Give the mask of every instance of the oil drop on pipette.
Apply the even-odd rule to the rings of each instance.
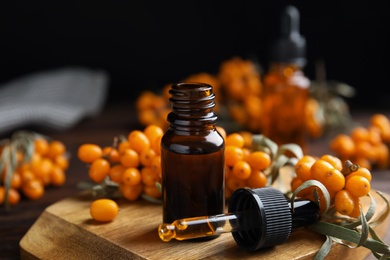
[[[314,223],[319,219],[319,208],[317,204],[308,200],[299,200],[294,202],[294,209],[291,205],[280,191],[271,187],[254,189],[244,188],[240,188],[233,193],[229,201],[229,212],[225,214],[221,214],[212,216],[201,216],[176,220],[170,224],[165,222],[159,226],[158,231],[161,240],[167,242],[172,239],[183,240],[219,235],[223,233],[232,233],[233,237],[238,245],[242,248],[248,251],[255,251],[261,248],[270,247],[283,243],[287,240],[292,230]]]

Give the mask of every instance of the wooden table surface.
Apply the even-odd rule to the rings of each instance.
[[[63,187],[50,187],[45,190],[45,195],[40,199],[36,201],[31,201],[24,199],[16,206],[12,207],[11,211],[6,211],[2,206],[0,209],[0,259],[20,259],[20,251],[19,242],[44,210],[50,205],[65,198],[72,196],[81,192],[76,185],[81,181],[89,181],[85,165],[78,160],[77,155],[77,150],[80,145],[87,142],[103,145],[110,145],[114,137],[122,134],[126,134],[130,131],[137,128],[142,129],[137,120],[133,104],[129,102],[128,104],[107,104],[104,110],[98,115],[92,118],[88,118],[84,120],[72,129],[62,132],[56,132],[40,129],[35,130],[64,142],[70,155],[70,166],[67,172],[67,180]],[[390,194],[390,169],[388,170],[373,170],[372,188]],[[330,153],[327,137],[316,140],[310,141],[309,146],[309,153],[315,155],[321,155],[325,153]],[[380,112],[390,116],[390,111],[352,111],[353,120],[364,125],[368,123],[369,117],[375,112]],[[388,233],[385,239],[386,244],[390,244],[390,237]],[[9,135],[0,136],[1,139],[9,137]],[[368,259],[374,259],[372,255]]]

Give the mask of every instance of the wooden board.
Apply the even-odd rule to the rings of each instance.
[[[48,207],[41,215],[25,235],[20,242],[21,259],[159,259],[230,259],[312,259],[324,241],[325,237],[305,229],[297,230],[292,233],[287,242],[270,249],[263,250],[253,253],[245,252],[238,247],[229,233],[224,234],[215,239],[201,242],[192,240],[163,242],[158,236],[157,228],[161,221],[161,206],[141,200],[136,202],[119,201],[120,211],[116,219],[109,223],[99,223],[92,220],[89,214],[89,208],[92,198],[85,194],[62,200]],[[334,244],[328,259],[362,259],[369,255],[370,251],[362,247],[357,249],[349,249],[343,246]],[[374,229],[381,238],[385,236],[389,226],[389,218]],[[384,203],[378,198],[378,212],[384,209]],[[374,193],[374,198],[379,196]]]

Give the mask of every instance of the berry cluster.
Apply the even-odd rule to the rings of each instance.
[[[161,198],[161,193],[155,184],[161,182],[161,169],[160,144],[163,133],[163,129],[156,125],[150,125],[142,130],[133,130],[123,139],[112,146],[102,147],[96,144],[85,143],[80,146],[78,150],[78,158],[83,162],[89,165],[88,175],[91,180],[96,183],[101,183],[107,180],[117,183],[120,191],[123,197],[131,201],[135,201],[143,194],[155,199]]]
[[[66,179],[66,173],[69,163],[65,145],[60,140],[52,140],[37,134],[20,132],[7,144],[0,148],[1,165],[0,170],[1,177],[0,182],[0,204],[4,204],[6,196],[8,198],[6,202],[12,205],[18,204],[23,194],[27,199],[35,200],[40,198],[44,195],[45,189],[48,185],[56,186],[60,186],[64,184]]]
[[[360,205],[359,198],[367,195],[370,191],[371,187],[370,183],[372,178],[371,173],[368,169],[347,161],[343,164],[339,158],[332,155],[326,154],[318,158],[309,155],[305,155],[295,164],[295,171],[296,175],[291,182],[291,190],[294,191],[305,182],[311,180],[316,180],[322,183],[326,188],[330,196],[332,207],[333,205],[338,213],[352,217],[358,217],[360,214]],[[300,191],[297,196],[315,201],[313,190],[316,186],[311,186]],[[325,211],[325,201],[323,192],[318,192],[321,210]]]
[[[231,133],[227,135],[224,129],[220,127],[216,127],[220,134],[224,137],[225,141],[225,198],[229,199],[233,191],[239,188],[245,187],[254,188],[259,188],[267,186],[267,176],[264,171],[266,169],[271,165],[271,158],[268,153],[261,151],[255,151],[251,149],[252,141],[252,133],[244,131]]]
[[[384,169],[389,167],[389,163],[390,125],[390,120],[385,115],[377,113],[371,116],[369,125],[368,127],[360,126],[355,127],[350,131],[349,135],[341,133],[335,136],[330,142],[330,147],[332,151],[336,153],[337,156],[343,160],[350,160],[368,169],[372,169],[374,167]]]

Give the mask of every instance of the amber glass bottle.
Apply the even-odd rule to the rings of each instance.
[[[170,223],[178,219],[192,217],[201,215],[220,214],[224,213],[225,206],[224,181],[224,140],[215,127],[217,116],[213,111],[215,96],[210,85],[202,83],[179,83],[172,86],[170,90],[172,109],[168,116],[170,126],[163,136],[161,143],[162,148],[161,155],[162,177],[163,211],[163,223]]]
[[[299,12],[294,6],[288,6],[282,14],[281,25],[281,36],[272,46],[270,53],[271,62],[267,73],[264,78],[263,94],[262,98],[263,102],[262,117],[262,133],[266,136],[280,145],[288,143],[294,143],[300,145],[303,150],[306,151],[306,134],[304,118],[305,118],[305,108],[309,95],[310,80],[304,74],[302,69],[306,62],[305,53],[306,44],[305,40],[299,33]]]

